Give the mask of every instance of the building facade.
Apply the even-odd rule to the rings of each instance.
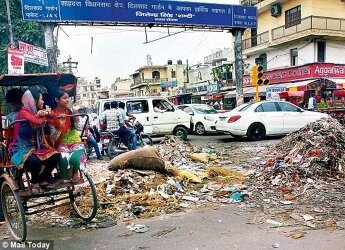
[[[111,86],[110,93],[110,98],[127,97],[130,95],[132,79],[121,79],[119,76]]]
[[[224,101],[224,96],[227,91],[234,89],[234,84],[233,73],[234,69],[233,65],[234,61],[234,53],[233,49],[227,48],[222,50],[220,49],[204,57],[204,64],[199,64],[189,67],[188,72],[188,82],[186,92],[191,94],[191,103],[205,103],[215,101]]]
[[[261,1],[247,0],[241,2],[245,5],[255,5],[258,9],[258,25],[257,29],[250,29],[246,30],[243,36],[243,48],[244,62],[246,73],[244,77],[244,95],[252,95],[254,91],[251,87],[249,73],[250,67],[256,64],[263,65],[265,72],[265,78],[269,79],[270,84],[293,89],[305,89],[309,83],[317,81],[322,84],[329,82],[340,85],[345,83],[345,1],[337,0],[281,0],[271,1],[265,0]],[[266,87],[260,87],[260,92],[264,93]]]
[[[187,66],[180,61],[176,62],[178,63],[173,65],[170,59],[166,65],[159,65],[145,66],[138,69],[135,73],[131,75],[131,83],[130,88],[132,96],[140,96],[159,95],[170,96],[178,94],[183,92],[185,88],[185,84],[187,76]]]
[[[98,98],[98,94],[101,90],[101,81],[102,80],[97,77],[96,77],[91,81],[90,82],[85,79],[79,79],[77,86],[77,103],[82,107],[94,108],[96,105]]]

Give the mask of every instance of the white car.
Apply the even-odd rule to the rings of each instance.
[[[282,101],[260,101],[262,102],[252,103],[234,112],[229,113],[219,117],[219,119],[216,124],[216,130],[220,132],[225,132],[229,133],[235,137],[247,136],[251,140],[258,140],[262,139],[267,135],[281,135],[290,133],[300,129],[309,123],[328,116],[327,114],[303,110],[303,109],[288,102]]]
[[[216,130],[215,123],[218,118],[219,113],[218,113],[216,109],[210,106],[203,104],[186,104],[182,105],[179,105],[178,108],[184,111],[190,115],[194,126],[193,132],[194,131],[199,135],[206,134],[204,133],[211,132],[216,132]]]
[[[137,120],[144,126],[144,132],[152,136],[165,135],[173,134],[185,139],[187,138],[191,125],[191,119],[189,115],[175,107],[167,98],[158,96],[150,97],[142,96],[140,97],[132,97],[120,98],[102,99],[98,100],[97,116],[101,118],[106,106],[111,106],[115,102],[121,102],[125,103],[125,111],[135,116]],[[163,112],[156,112],[155,107],[158,103],[160,104]]]

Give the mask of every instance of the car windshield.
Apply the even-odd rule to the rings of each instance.
[[[208,106],[204,105],[206,106],[193,106],[194,109],[196,113],[203,114],[216,114],[218,113],[216,109],[212,107]]]

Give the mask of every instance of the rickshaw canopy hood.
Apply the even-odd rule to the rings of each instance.
[[[4,75],[0,76],[0,86],[4,87],[25,86],[35,86],[39,85],[43,86],[51,93],[57,88],[62,87],[68,92],[70,96],[75,96],[76,93],[77,77],[72,74],[66,73],[43,73],[41,74],[32,74],[10,75]]]

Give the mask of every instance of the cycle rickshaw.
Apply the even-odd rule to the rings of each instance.
[[[6,224],[14,239],[20,242],[25,241],[27,234],[26,215],[31,215],[62,206],[70,203],[76,215],[85,221],[91,221],[96,215],[98,206],[96,188],[90,175],[85,170],[80,170],[80,175],[83,179],[83,183],[78,185],[68,181],[54,190],[45,190],[38,193],[33,191],[31,186],[29,173],[24,170],[18,171],[16,167],[11,163],[8,151],[8,147],[11,140],[11,128],[3,128],[2,121],[0,124],[0,190],[0,199],[2,206]],[[76,92],[77,78],[72,74],[32,74],[28,75],[8,75],[0,76],[0,86],[4,92],[8,89],[14,87],[23,87],[38,86],[46,91],[46,98],[51,100],[45,100],[46,104],[53,100],[53,92],[55,88],[62,87],[69,93],[69,95],[75,98]],[[88,116],[85,114],[74,114],[73,116],[86,116],[86,120],[81,132],[81,139],[88,122]],[[2,115],[0,104],[0,112]]]

